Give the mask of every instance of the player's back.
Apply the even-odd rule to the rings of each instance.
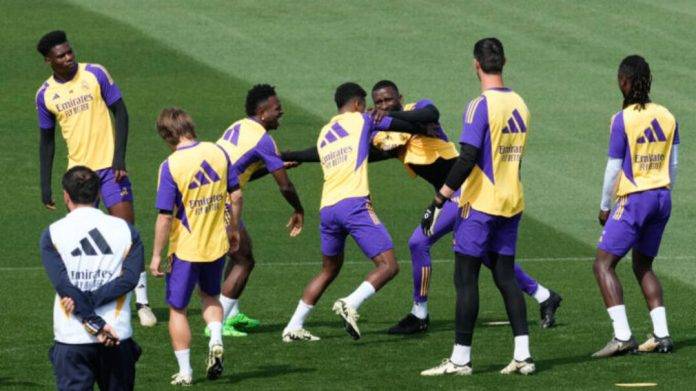
[[[105,214],[98,209],[90,207],[80,207],[72,211],[64,218],[50,225],[48,232],[53,245],[60,255],[71,283],[84,292],[93,291],[121,275],[123,261],[131,248],[133,238],[131,229],[124,220]],[[54,301],[54,330],[56,341],[73,344],[82,343],[97,343],[96,338],[86,332],[81,321],[71,314],[65,312],[60,302],[60,298],[57,294]],[[130,292],[115,301],[95,308],[95,312],[114,328],[121,339],[128,339],[132,333],[130,325]]]
[[[368,196],[369,192],[367,165],[367,160],[372,129],[372,120],[368,115],[357,112],[348,112],[334,116],[321,130],[317,142],[317,146],[324,177],[324,182],[322,194],[321,207],[333,205],[346,198]]]
[[[177,207],[169,248],[169,255],[175,253],[181,259],[192,262],[217,260],[228,251],[228,243],[224,223],[224,205],[227,194],[227,184],[229,161],[227,156],[220,146],[209,142],[196,142],[196,143],[176,150],[162,163],[160,178],[168,171],[176,187]]]
[[[275,157],[279,156],[278,150],[274,141],[267,131],[261,124],[254,120],[249,118],[244,118],[234,123],[224,132],[222,136],[217,142],[227,153],[239,176],[240,187],[244,188],[253,173],[264,168],[267,155],[271,155]],[[273,167],[267,167],[269,171],[273,171],[283,164],[278,157],[277,159],[273,159]]]
[[[612,119],[610,150],[610,156],[624,159],[622,174],[619,180],[617,195],[621,196],[636,192],[669,186],[670,182],[669,168],[672,146],[679,143],[678,126],[674,117],[670,111],[663,106],[653,103],[647,103],[643,109],[636,105],[631,105],[616,114]]]
[[[473,139],[479,151],[477,164],[464,185],[461,200],[462,205],[469,203],[475,209],[489,214],[510,217],[519,213],[524,209],[523,187],[520,178],[520,164],[526,143],[529,120],[529,111],[523,99],[515,92],[506,88],[497,88],[484,91],[480,96],[470,102],[464,115],[464,130],[460,141],[467,144]]]

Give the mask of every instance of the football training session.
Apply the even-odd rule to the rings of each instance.
[[[696,214],[692,124],[696,122],[695,81],[696,4],[683,0],[663,1],[366,1],[0,0],[5,56],[0,63],[4,188],[1,193],[0,388],[11,390],[163,390],[187,386],[209,389],[338,390],[498,389],[531,390],[690,389],[696,360],[696,260],[692,219]]]

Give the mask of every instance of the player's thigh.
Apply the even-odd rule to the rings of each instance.
[[[132,214],[132,203],[133,199],[132,184],[127,176],[123,177],[120,181],[116,181],[113,169],[108,168],[106,169],[98,170],[97,172],[100,178],[100,196],[106,208],[110,210],[119,203],[129,203],[131,212]],[[126,205],[122,208],[128,208]]]
[[[190,262],[178,259],[176,255],[172,255],[170,272],[165,276],[166,290],[166,301],[172,307],[180,310],[186,308],[189,302],[197,282],[199,273],[199,267],[198,263]]]
[[[132,338],[128,338],[115,347],[102,347],[101,354],[101,366],[100,375],[97,381],[100,390],[119,391],[133,390],[134,388],[136,369],[136,364],[142,352],[141,348]]]
[[[60,343],[56,342],[49,352],[49,357],[53,365],[56,384],[58,390],[92,390],[95,382],[98,368],[98,346],[93,344],[85,345],[73,345]]]
[[[320,232],[321,250],[324,257],[335,257],[343,254],[347,232],[344,226],[333,218],[333,214],[329,209],[330,208],[324,208],[320,213],[320,223],[319,228]]]
[[[496,223],[491,234],[489,251],[504,256],[514,256],[516,252],[516,246],[518,235],[519,225],[522,213],[508,218],[506,217],[496,217]]]
[[[220,294],[222,276],[224,267],[225,257],[223,256],[215,261],[202,263],[199,264],[198,283],[200,290],[208,296],[216,296]]]
[[[345,222],[350,235],[355,241],[358,246],[368,258],[372,259],[381,254],[393,249],[394,245],[391,237],[385,226],[381,222],[368,202],[365,205],[352,211]]]
[[[620,199],[612,210],[606,222],[598,243],[597,248],[605,252],[621,258],[635,245],[639,237],[640,221],[641,216],[644,212],[640,210],[634,199],[630,195]]]
[[[467,207],[458,209],[458,215],[454,230],[454,241],[453,250],[457,253],[467,256],[476,257],[484,257],[488,251],[489,241],[492,228],[492,216],[486,214]]]

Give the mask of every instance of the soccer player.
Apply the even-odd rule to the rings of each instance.
[[[669,335],[661,285],[652,268],[653,260],[657,255],[661,239],[671,211],[671,192],[677,172],[679,135],[677,122],[668,109],[650,101],[651,76],[650,67],[642,56],[632,55],[622,60],[618,72],[618,84],[624,98],[622,110],[612,116],[608,155],[598,221],[604,228],[598,244],[594,268],[594,273],[613,325],[614,337],[604,348],[594,353],[593,357],[607,357],[635,351],[670,353],[673,349],[673,343]],[[630,329],[623,300],[622,286],[615,272],[615,266],[632,249],[633,272],[642,289],[653,324],[653,332],[645,343],[638,347]],[[616,191],[617,201],[610,214],[611,201]]]
[[[505,58],[502,42],[495,38],[484,38],[474,45],[474,64],[483,94],[469,102],[463,117],[463,128],[460,140],[461,149],[459,158],[423,216],[422,227],[426,236],[432,236],[442,214],[445,203],[462,186],[454,232],[455,268],[454,277],[456,291],[455,342],[451,356],[436,367],[420,372],[424,376],[435,376],[449,374],[468,375],[472,373],[470,356],[473,332],[478,312],[478,278],[481,265],[487,257],[497,287],[502,295],[514,337],[514,352],[512,361],[500,373],[505,374],[518,373],[529,374],[536,370],[530,354],[525,300],[515,279],[514,264],[518,227],[524,206],[523,188],[520,179],[520,167],[529,125],[529,112],[522,98],[504,85],[502,75]]]
[[[213,143],[196,141],[195,124],[186,112],[177,108],[166,108],[160,113],[157,120],[157,131],[173,152],[160,166],[156,205],[159,213],[156,223],[152,259],[149,271],[158,278],[165,275],[160,270],[161,254],[168,240],[168,271],[166,275],[166,299],[169,306],[169,330],[175,355],[179,365],[179,372],[173,375],[171,385],[185,385],[192,384],[192,369],[190,363],[191,334],[187,318],[187,307],[194,288],[198,285],[202,303],[202,315],[210,331],[209,350],[207,362],[207,377],[212,380],[221,376],[223,369],[222,308],[218,299],[225,256],[229,250],[235,251],[239,244],[238,224],[242,201],[237,178],[228,156],[221,147]],[[229,195],[231,205],[231,220],[227,231],[225,223],[225,201]]]
[[[268,132],[277,129],[283,113],[282,106],[273,86],[266,84],[254,85],[247,93],[245,106],[247,117],[232,124],[217,142],[228,154],[238,174],[240,186],[242,190],[249,181],[271,172],[278,185],[280,192],[288,203],[294,210],[287,225],[291,237],[299,235],[303,228],[304,210],[294,186],[288,176],[274,140]],[[250,330],[258,326],[260,321],[249,317],[239,310],[239,298],[247,283],[249,276],[255,265],[251,239],[243,224],[240,224],[240,249],[230,254],[225,273],[225,278],[220,299],[224,314],[223,336],[246,336],[246,334],[238,329]]]
[[[54,73],[46,80],[38,90],[35,98],[40,132],[40,178],[42,202],[47,209],[56,210],[51,191],[52,168],[55,149],[55,126],[58,121],[68,149],[68,169],[77,165],[86,166],[98,173],[100,180],[100,197],[111,215],[121,218],[134,225],[133,199],[131,184],[126,171],[125,157],[128,134],[128,113],[119,88],[104,67],[97,64],[79,63],[64,31],[52,31],[43,36],[37,44],[37,49]],[[146,279],[147,274],[143,271],[136,289],[136,306],[141,325],[149,327],[156,325],[156,318],[148,304]],[[109,111],[113,114],[115,126],[112,125]]]
[[[338,275],[343,264],[345,240],[348,235],[352,237],[366,256],[374,262],[375,267],[357,289],[348,296],[337,300],[333,306],[333,311],[343,319],[346,331],[356,340],[361,336],[357,323],[359,306],[373,295],[398,273],[399,268],[394,253],[391,237],[373,210],[369,194],[367,157],[372,136],[377,130],[396,129],[413,132],[424,132],[424,128],[411,123],[386,116],[377,122],[364,112],[366,92],[357,84],[349,82],[341,85],[336,89],[335,97],[338,113],[320,131],[315,152],[320,160],[324,176],[320,213],[320,231],[323,260],[322,271],[311,280],[305,289],[294,314],[283,331],[282,338],[284,342],[301,341],[314,341],[320,339],[304,329],[304,321],[325,290]]]
[[[382,115],[388,114],[394,118],[424,123],[431,123],[435,125],[435,137],[393,132],[378,132],[373,139],[373,146],[384,151],[393,151],[411,176],[423,178],[437,190],[444,184],[447,176],[457,159],[458,153],[455,147],[439,124],[439,112],[431,100],[423,99],[403,106],[403,98],[394,82],[387,80],[376,82],[372,90],[372,97],[375,109]],[[431,235],[425,235],[420,227],[416,227],[408,242],[411,254],[413,286],[413,305],[410,313],[388,331],[393,334],[410,334],[427,330],[429,324],[428,303],[428,295],[431,273],[431,264],[430,249],[441,237],[453,231],[458,213],[458,207],[455,198],[459,196],[458,190],[451,199],[446,200],[441,213]],[[561,296],[543,286],[524,272],[520,266],[515,263],[514,268],[516,280],[521,289],[540,303],[541,328],[552,327],[555,323],[555,313],[561,302]],[[490,268],[492,264],[488,258],[484,258],[484,265]]]
[[[54,344],[49,351],[49,357],[53,365],[57,389],[62,390],[91,390],[96,382],[101,390],[130,390],[134,388],[136,362],[142,351],[132,337],[130,302],[131,292],[135,287],[144,266],[144,253],[139,234],[132,225],[119,218],[106,215],[94,206],[98,197],[100,177],[87,167],[77,165],[69,169],[62,178],[63,198],[69,212],[66,216],[50,225],[42,234],[40,244],[41,258],[50,281],[56,291],[53,313]]]

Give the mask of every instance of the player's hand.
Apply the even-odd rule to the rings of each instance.
[[[109,347],[115,346],[121,344],[118,336],[114,329],[107,323],[102,329],[96,336],[99,343],[101,343],[106,346]]]
[[[290,237],[295,237],[299,235],[303,229],[304,221],[304,216],[303,212],[299,212],[295,211],[292,215],[286,226],[289,230]]]
[[[149,265],[151,275],[155,277],[163,277],[164,273],[160,271],[161,257],[162,256],[153,256],[151,260],[150,267]]]
[[[292,161],[285,161],[283,165],[286,170],[289,169],[295,168],[301,165],[301,163],[300,162]]]
[[[600,210],[598,216],[598,220],[600,225],[603,226],[605,225],[607,220],[608,220],[610,213],[610,211],[609,210],[603,211],[605,210]]]
[[[61,298],[60,302],[65,312],[69,315],[74,311],[75,307],[74,301],[70,298],[70,297],[66,296]]]
[[[229,233],[229,240],[230,248],[228,252],[233,253],[239,250],[240,244],[240,233],[239,229],[232,229]]]
[[[442,206],[444,205],[444,201],[440,202],[436,198],[431,204],[425,211],[422,218],[421,223],[421,227],[425,236],[429,237],[433,235],[434,229],[440,214],[442,210]]]
[[[370,114],[373,119],[374,123],[380,123],[383,118],[389,115],[389,112],[375,108],[370,111]]]
[[[114,169],[114,174],[115,182],[119,182],[123,179],[128,175],[126,170],[124,169]]]
[[[44,206],[46,209],[51,211],[56,210],[56,206],[55,202],[51,199],[50,201],[46,202],[44,202]]]
[[[420,127],[425,131],[424,135],[430,137],[438,137],[438,132],[439,124],[437,123],[428,123],[424,124],[420,124]]]

